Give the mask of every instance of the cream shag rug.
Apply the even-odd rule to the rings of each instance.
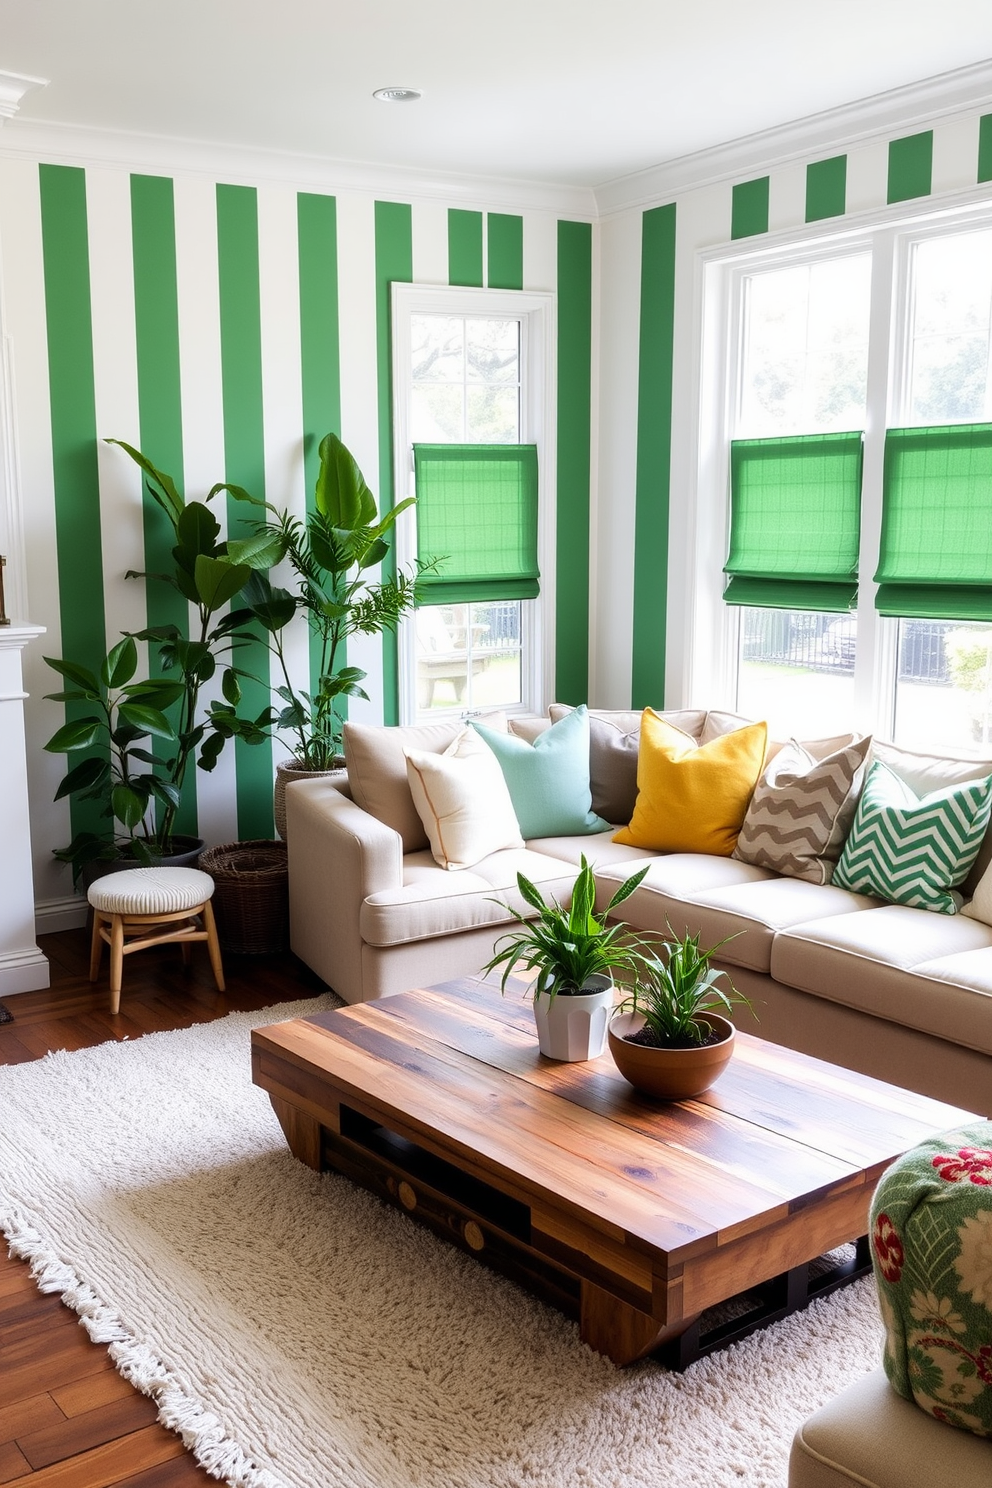
[[[291,1158],[265,1094],[250,1084],[250,1028],[331,1005],[320,999],[45,1059],[0,1070],[0,1224],[15,1254],[29,1259],[43,1290],[60,1293],[95,1340],[109,1342],[118,1370],[158,1402],[162,1422],[177,1430],[210,1473],[243,1488],[725,1488],[783,1488],[792,1433],[807,1414],[879,1361],[881,1337],[868,1278],[678,1375],[649,1362],[621,1371],[580,1343],[575,1325],[338,1176],[317,1175]]]

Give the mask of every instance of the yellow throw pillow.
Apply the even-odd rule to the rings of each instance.
[[[637,774],[638,793],[631,823],[614,834],[613,841],[646,849],[731,856],[756,783],[762,770],[767,742],[767,724],[755,723],[723,735],[702,746],[647,707],[642,715]]]

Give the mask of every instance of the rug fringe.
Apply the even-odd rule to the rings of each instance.
[[[94,1343],[109,1344],[109,1354],[120,1374],[157,1404],[159,1422],[182,1437],[183,1443],[207,1472],[235,1488],[283,1488],[281,1481],[266,1469],[256,1466],[226,1432],[221,1420],[190,1398],[155,1351],[129,1333],[120,1317],[68,1266],[59,1259],[43,1235],[17,1210],[0,1211],[0,1227],[7,1239],[10,1255],[29,1263],[32,1276],[42,1292],[59,1294],[65,1305],[78,1314],[82,1325]]]

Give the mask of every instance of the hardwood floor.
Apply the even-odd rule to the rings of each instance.
[[[26,1263],[11,1259],[0,1244],[0,1484],[15,1482],[29,1488],[199,1488],[218,1482],[195,1463],[178,1436],[156,1423],[156,1406],[116,1374],[105,1347],[91,1342],[72,1311],[37,1290]],[[292,955],[225,958],[226,993],[217,993],[204,949],[196,946],[187,972],[175,944],[138,953],[126,959],[120,1015],[107,1012],[106,951],[101,982],[88,982],[88,936],[82,929],[40,938],[51,967],[51,988],[3,999],[14,1020],[0,1025],[0,1065],[37,1059],[53,1049],[76,1049],[208,1021],[234,1010],[251,1010],[320,993],[324,985]]]

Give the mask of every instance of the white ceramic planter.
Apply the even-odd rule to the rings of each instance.
[[[591,979],[596,989],[577,994],[535,995],[533,1002],[540,1052],[549,1058],[573,1062],[594,1059],[605,1052],[608,1026],[614,1005],[614,988],[608,977],[598,976]]]

